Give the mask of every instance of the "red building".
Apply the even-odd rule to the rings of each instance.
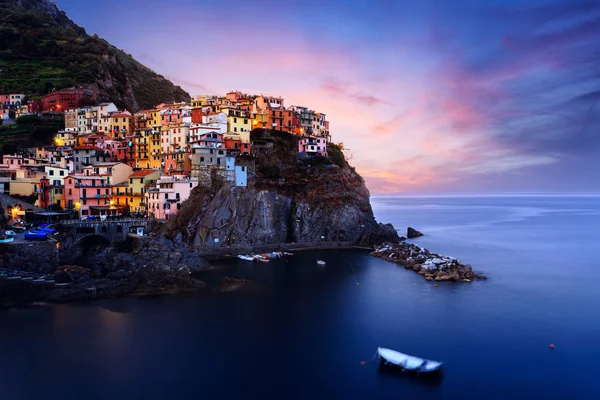
[[[96,103],[97,99],[97,95],[95,91],[81,88],[67,88],[52,92],[41,98],[42,107],[42,111],[64,111],[64,110],[77,108],[85,105],[84,101]]]
[[[45,209],[49,207],[51,203],[50,202],[50,181],[48,178],[44,177],[44,178],[40,179],[40,190],[38,194],[38,203],[40,208],[44,208]]]
[[[203,121],[203,108],[201,107],[197,108],[193,108],[191,111],[191,117],[192,123],[196,123],[195,124],[204,122]]]
[[[34,114],[38,114],[42,112],[42,102],[39,100],[31,100],[27,103],[28,111],[28,112]]]

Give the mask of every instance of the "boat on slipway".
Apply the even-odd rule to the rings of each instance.
[[[258,254],[248,255],[249,254],[243,255],[238,255],[237,258],[245,261],[249,261],[268,262],[272,259],[275,259],[280,258],[284,256],[283,252],[273,252],[271,253]],[[291,253],[286,253],[285,255],[294,255]]]
[[[424,359],[412,356],[389,349],[380,347],[377,348],[377,356],[379,357],[381,365],[388,367],[400,368],[403,371],[407,371],[414,372],[418,374],[439,374],[441,371],[443,363],[441,362]]]

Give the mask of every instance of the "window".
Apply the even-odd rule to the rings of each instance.
[[[62,170],[60,170],[59,173],[60,176],[64,176],[64,171]]]
[[[237,118],[234,118],[234,123],[237,123]]]
[[[69,190],[68,194],[71,195],[72,195],[72,189],[69,189]]]
[[[129,181],[130,181],[130,184],[134,183],[133,182],[133,180],[131,177]]]
[[[52,176],[54,175],[54,170],[49,170],[49,175]]]
[[[192,188],[192,183],[190,182],[189,186],[190,184],[190,188]]]

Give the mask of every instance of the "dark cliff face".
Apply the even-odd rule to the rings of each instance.
[[[0,91],[33,95],[43,95],[54,89],[76,86],[82,86],[99,91],[99,101],[111,101],[119,106],[134,111],[140,108],[149,108],[160,103],[176,101],[188,101],[191,97],[183,89],[138,62],[132,57],[95,35],[89,36],[84,29],[71,21],[63,11],[47,0],[0,0]]]
[[[180,214],[166,224],[162,231],[170,236],[174,236],[181,232],[186,242],[194,246],[247,246],[288,243],[341,243],[349,245],[370,245],[386,241],[399,241],[398,235],[391,225],[382,225],[375,221],[369,200],[369,193],[362,178],[341,158],[337,157],[338,165],[327,166],[327,160],[320,160],[323,165],[317,166],[307,164],[318,160],[299,163],[293,151],[296,139],[288,134],[278,134],[275,139],[273,148],[256,157],[256,180],[247,187],[236,187],[229,183],[216,182],[211,186],[200,186],[194,189],[189,200],[183,204]],[[342,152],[334,145],[330,145],[330,152]]]

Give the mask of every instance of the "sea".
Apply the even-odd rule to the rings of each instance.
[[[409,225],[426,235],[412,241],[432,251],[459,258],[490,279],[471,283],[442,283],[438,287],[398,265],[370,256],[363,250],[300,252],[294,256],[266,263],[253,263],[236,260],[218,262],[219,269],[202,274],[209,287],[200,293],[139,299],[132,298],[105,300],[82,304],[44,305],[0,311],[0,399],[346,399],[600,399],[600,196],[530,196],[494,197],[372,197],[372,204],[378,221],[391,223],[403,234]],[[428,380],[382,370],[372,360],[378,345],[416,356],[444,362],[444,376],[439,380]],[[252,281],[245,290],[230,292],[217,291],[217,284],[224,276],[243,277]],[[316,265],[319,258],[327,262],[325,266]]]

